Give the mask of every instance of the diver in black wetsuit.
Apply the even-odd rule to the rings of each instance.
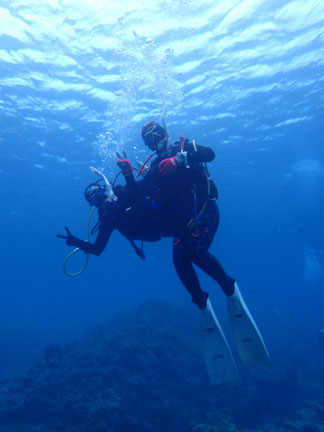
[[[212,161],[215,156],[212,148],[197,145],[190,143],[181,136],[180,141],[170,145],[167,131],[156,122],[148,122],[143,126],[141,134],[145,144],[153,151],[156,157],[145,173],[144,178],[141,182],[137,182],[143,194],[150,203],[156,214],[155,218],[162,224],[173,226],[176,230],[173,247],[173,260],[178,276],[192,297],[192,301],[201,309],[205,308],[209,294],[202,290],[196,273],[193,267],[193,262],[218,283],[227,297],[233,296],[235,280],[228,276],[219,262],[208,250],[216,233],[219,222],[219,213],[216,201],[218,193],[204,163]],[[144,171],[144,166],[140,171]]]
[[[113,189],[104,175],[94,168],[91,169],[102,178],[104,184],[92,183],[87,187],[84,193],[86,199],[91,206],[97,207],[98,211],[98,233],[94,243],[80,239],[71,234],[69,228],[65,227],[67,235],[62,235],[58,234],[57,236],[66,240],[66,245],[77,247],[88,254],[99,255],[103,252],[113,231],[117,230],[126,238],[130,241],[136,252],[141,258],[144,258],[143,250],[136,246],[133,240],[141,240],[151,242],[157,241],[164,237],[171,237],[175,234],[167,227],[160,227],[158,224],[152,209],[137,193],[136,183],[132,173],[132,168],[129,163],[121,161],[119,164],[126,179],[127,186],[116,185]],[[123,168],[126,164],[127,169]]]

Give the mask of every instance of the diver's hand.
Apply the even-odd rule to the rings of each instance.
[[[122,155],[118,152],[116,152],[117,158],[118,156],[117,164],[120,169],[125,178],[126,177],[133,174],[133,169],[130,162],[127,158],[126,152],[124,150]]]
[[[180,152],[176,154],[176,156],[165,159],[161,161],[158,167],[159,167],[159,172],[163,175],[167,175],[171,173],[175,168],[184,164],[184,162],[182,154]]]
[[[57,234],[57,238],[58,237],[66,240],[66,244],[69,246],[80,247],[82,240],[78,239],[77,237],[73,236],[67,226],[65,229],[67,233],[67,235],[63,235]]]

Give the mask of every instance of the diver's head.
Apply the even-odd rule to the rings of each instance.
[[[85,197],[88,202],[91,206],[100,207],[105,204],[108,195],[107,192],[106,187],[97,183],[90,183],[92,184],[88,185],[84,192]]]
[[[144,142],[152,151],[156,151],[159,154],[161,154],[167,150],[169,145],[169,138],[166,130],[158,123],[154,121],[151,121],[144,124],[141,131],[141,135]]]

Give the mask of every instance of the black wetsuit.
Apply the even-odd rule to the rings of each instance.
[[[94,243],[78,239],[73,236],[73,246],[78,247],[86,253],[95,255],[99,255],[103,252],[112,233],[115,230],[119,231],[123,236],[129,240],[142,240],[152,242],[160,240],[163,232],[165,237],[173,237],[174,231],[167,230],[164,226],[163,230],[158,224],[152,209],[147,202],[137,195],[127,187],[118,185],[114,187],[114,192],[118,199],[112,202],[107,202],[103,207],[98,209],[98,214],[99,218],[98,225],[98,233]],[[134,178],[132,181],[135,184]]]
[[[216,201],[218,194],[216,187],[210,178],[207,169],[203,164],[214,159],[215,155],[211,148],[185,143],[183,150],[187,152],[188,160],[188,167],[183,165],[177,167],[169,174],[162,176],[158,168],[159,163],[167,157],[174,157],[180,150],[180,143],[176,142],[169,150],[169,155],[156,158],[141,183],[142,192],[156,213],[155,220],[159,220],[160,224],[175,228],[173,251],[173,261],[178,275],[184,285],[192,296],[192,301],[203,309],[206,305],[208,294],[201,289],[200,284],[192,263],[195,264],[210,276],[220,285],[225,295],[229,296],[234,293],[234,280],[226,274],[220,263],[208,250],[216,233],[219,222],[219,213]]]

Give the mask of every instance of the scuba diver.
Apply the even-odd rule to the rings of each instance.
[[[166,130],[156,122],[148,122],[143,126],[141,134],[145,144],[153,151],[155,158],[150,167],[145,167],[148,158],[140,169],[138,175],[144,174],[143,179],[135,182],[130,162],[126,159],[126,153],[122,156],[118,153],[117,163],[125,177],[127,186],[137,197],[141,196],[147,207],[152,209],[151,215],[159,226],[168,225],[174,234],[173,251],[173,260],[178,276],[192,297],[192,301],[202,310],[206,308],[208,293],[202,290],[196,273],[191,263],[194,263],[213,278],[219,284],[226,296],[232,296],[234,292],[234,279],[227,275],[219,262],[208,250],[216,233],[219,222],[219,213],[216,201],[218,194],[216,187],[210,176],[204,163],[212,161],[215,156],[214,151],[210,148],[190,143],[182,137],[180,141],[170,145],[169,136]]]
[[[157,241],[164,237],[173,237],[173,262],[179,278],[192,297],[192,301],[200,310],[200,319],[203,341],[205,364],[210,379],[213,384],[237,379],[238,374],[235,362],[229,345],[214,312],[207,292],[202,289],[193,264],[202,270],[218,283],[226,297],[231,326],[235,344],[239,355],[244,364],[257,363],[269,364],[269,356],[259,331],[241,295],[236,281],[226,273],[219,261],[208,251],[219,225],[219,212],[217,204],[218,191],[209,174],[206,164],[214,159],[215,155],[212,149],[189,141],[181,135],[180,140],[171,145],[166,125],[162,127],[159,123],[151,121],[143,126],[141,134],[145,144],[152,152],[142,165],[137,174],[140,180],[135,180],[132,166],[124,152],[122,156],[117,152],[117,163],[126,181],[126,186],[117,185],[112,188],[105,176],[96,169],[91,169],[100,177],[103,184],[98,182],[90,184],[85,191],[85,196],[90,205],[97,207],[99,215],[98,234],[94,243],[78,239],[66,228],[67,235],[57,235],[66,240],[67,245],[78,247],[87,254],[100,255],[105,248],[112,232],[116,229],[131,242],[137,254],[143,258],[143,251],[135,245],[134,240]],[[154,157],[151,166],[145,166]]]
[[[57,234],[58,237],[66,240],[66,245],[78,248],[88,254],[99,256],[104,250],[113,231],[118,230],[124,237],[130,241],[135,251],[141,258],[145,258],[143,250],[136,245],[134,240],[153,242],[160,240],[162,236],[172,236],[172,233],[160,228],[151,214],[152,212],[151,208],[134,193],[135,189],[131,190],[129,186],[136,183],[133,177],[128,179],[128,187],[124,187],[119,185],[112,187],[106,176],[96,169],[91,166],[91,170],[101,178],[97,181],[88,185],[84,192],[85,197],[90,206],[95,206],[98,210],[98,221],[91,232],[94,233],[98,231],[96,239],[94,243],[84,240],[79,239],[72,234],[68,227],[65,227],[66,235]],[[131,177],[124,169],[122,171],[125,178]],[[122,162],[119,165],[121,168],[124,164]]]
[[[193,264],[202,270],[218,283],[226,297],[232,330],[237,349],[243,363],[269,363],[269,356],[259,331],[241,295],[236,281],[226,273],[221,264],[209,251],[219,224],[219,212],[217,204],[218,192],[205,164],[214,160],[215,155],[212,148],[195,144],[194,139],[191,143],[181,135],[180,140],[171,145],[168,131],[164,121],[164,127],[154,121],[149,121],[142,127],[141,134],[144,143],[152,152],[140,169],[138,175],[144,174],[144,179],[135,183],[156,214],[154,218],[164,224],[172,226],[176,233],[173,242],[173,260],[176,271],[181,281],[192,297],[192,302],[199,307],[204,346],[204,352],[207,371],[212,382],[216,383],[226,380],[235,380],[237,376],[237,369],[229,346],[213,310],[208,293],[202,289]],[[127,164],[127,160],[118,159],[117,164]],[[130,176],[127,183],[135,190]],[[153,161],[149,167],[145,166],[153,156]]]
[[[145,175],[141,186],[144,196],[151,198],[151,205],[163,220],[167,220],[176,227],[176,233],[173,245],[173,260],[178,276],[192,297],[192,301],[201,309],[206,309],[208,293],[202,290],[196,273],[193,267],[193,263],[214,279],[228,297],[234,294],[234,279],[227,275],[219,262],[208,250],[216,233],[219,222],[219,213],[217,204],[218,192],[205,164],[212,161],[216,157],[212,148],[198,145],[194,142],[190,143],[182,137],[171,146],[167,130],[156,122],[148,122],[142,128],[141,135],[146,146],[152,151],[155,158]]]

